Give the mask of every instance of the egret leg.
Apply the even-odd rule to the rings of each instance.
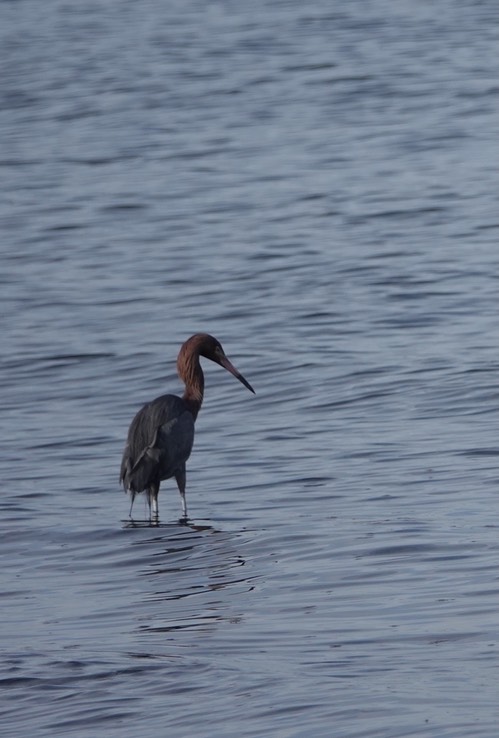
[[[158,500],[159,488],[159,484],[153,484],[148,488],[147,492],[148,502],[150,510],[150,516],[152,520],[157,520],[159,516]]]
[[[183,519],[187,520],[187,509],[185,492],[186,482],[186,473],[185,464],[175,473],[175,477],[179,491],[181,496]]]
[[[129,514],[129,518],[132,519],[132,511],[135,497],[135,493],[134,493],[130,491],[131,501]]]

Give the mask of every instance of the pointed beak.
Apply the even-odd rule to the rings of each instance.
[[[223,367],[234,376],[248,389],[254,394],[256,394],[254,390],[247,380],[236,369],[225,355],[224,355],[219,358],[219,364]]]

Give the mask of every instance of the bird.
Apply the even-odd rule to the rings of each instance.
[[[180,493],[182,506],[182,520],[187,522],[186,485],[186,463],[191,453],[194,439],[194,425],[203,401],[204,389],[204,375],[200,363],[200,356],[208,359],[223,367],[234,376],[255,395],[253,387],[232,364],[225,354],[221,344],[215,337],[205,333],[196,333],[182,344],[177,359],[177,373],[186,386],[182,397],[171,394],[162,395],[147,403],[137,412],[130,425],[121,463],[120,482],[131,497],[130,518],[136,495],[145,491],[149,508],[150,520],[157,522],[159,518],[158,497],[161,482],[174,476]]]

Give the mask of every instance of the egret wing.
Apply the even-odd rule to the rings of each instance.
[[[165,395],[144,406],[137,414],[131,423],[122,461],[120,479],[126,489],[132,492],[141,492],[151,484],[155,484],[174,475],[177,469],[187,461],[191,452],[194,438],[194,418],[180,398],[172,395]]]

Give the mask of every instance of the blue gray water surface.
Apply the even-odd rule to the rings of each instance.
[[[4,738],[46,737],[303,738],[496,738],[498,725],[499,561],[498,344],[497,78],[498,13],[496,0],[255,2],[176,0],[85,2],[19,0],[0,3],[1,335],[0,537],[1,565],[0,719]],[[254,397],[216,365],[205,366],[207,388],[187,477],[191,526],[179,526],[180,500],[174,483],[164,483],[160,496],[161,526],[148,527],[144,501],[135,501],[136,526],[128,521],[128,500],[118,487],[119,463],[128,424],[141,403],[167,391],[181,392],[174,361],[181,342],[196,330],[212,332],[257,391]]]

